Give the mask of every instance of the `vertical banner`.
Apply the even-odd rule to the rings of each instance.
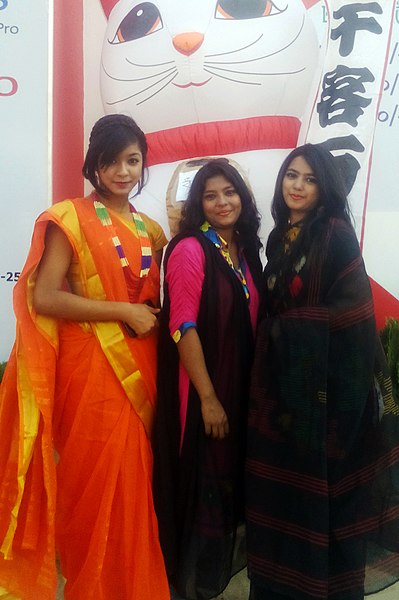
[[[398,251],[399,209],[398,177],[399,169],[399,0],[396,0],[392,25],[392,32],[391,41],[387,58],[387,65],[381,100],[377,118],[377,122],[373,147],[373,153],[363,239],[363,254],[369,273],[385,289],[389,291],[391,295],[399,299],[399,255]]]
[[[394,1],[374,2],[360,2],[345,0],[328,1],[329,15],[329,40],[325,57],[322,78],[317,97],[316,108],[313,114],[307,138],[314,143],[321,143],[336,156],[346,179],[347,187],[350,192],[351,207],[360,241],[363,240],[370,166],[375,126],[384,81],[385,69],[388,54]]]
[[[366,266],[373,288],[378,326],[382,327],[387,316],[399,317],[399,262],[396,239],[399,226],[399,204],[396,179],[399,168],[399,111],[398,107],[399,89],[399,1],[393,0],[359,2],[347,0],[328,0],[326,9],[329,25],[329,37],[321,81],[307,139],[313,142],[323,143],[334,154],[346,177],[351,207]]]
[[[38,3],[31,0],[0,0],[0,198],[1,216],[0,257],[0,361],[7,359],[15,334],[15,323],[12,310],[12,289],[18,278],[26,257],[35,217],[49,205],[49,157],[50,151],[49,138],[49,48],[50,0],[42,0]]]

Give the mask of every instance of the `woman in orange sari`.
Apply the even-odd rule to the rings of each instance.
[[[131,118],[123,115],[106,115],[93,126],[83,172],[95,189],[89,197],[59,202],[42,214],[36,222],[30,253],[13,297],[18,330],[1,388],[0,414],[0,598],[28,600],[54,600],[56,591],[55,557],[58,552],[65,585],[66,600],[167,600],[169,592],[158,536],[151,489],[152,457],[149,440],[154,410],[155,394],[157,305],[159,293],[159,263],[166,240],[160,225],[136,211],[127,198],[135,186],[142,189],[147,147],[144,135]]]

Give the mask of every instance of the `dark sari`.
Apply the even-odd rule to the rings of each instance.
[[[288,253],[296,248],[286,238],[274,243],[264,275],[262,316],[259,323],[251,392],[248,441],[247,488],[248,567],[251,580],[251,600],[294,599],[299,600],[358,600],[393,583],[399,576],[399,411],[392,399],[390,383],[384,372],[384,362],[376,332],[371,292],[355,233],[350,225],[341,220],[330,219],[319,232],[317,250],[311,244],[305,256],[298,254],[291,272],[284,271]]]
[[[204,353],[207,368],[217,395],[227,414],[230,430],[228,437],[223,440],[215,440],[205,435],[199,400],[195,387],[190,384],[186,421],[182,446],[179,453],[180,434],[178,375],[179,359],[177,348],[169,333],[170,300],[166,282],[160,327],[158,382],[158,407],[154,432],[154,499],[158,518],[161,544],[169,577],[180,595],[191,600],[206,600],[222,592],[233,574],[245,566],[246,560],[244,537],[244,475],[249,384],[249,379],[254,343],[247,300],[241,283],[215,246],[201,232],[189,234],[199,240],[205,255],[205,271],[197,327]],[[243,250],[254,281],[259,283],[261,264],[255,247]],[[165,273],[171,252],[183,236],[179,235],[170,243],[165,256]]]

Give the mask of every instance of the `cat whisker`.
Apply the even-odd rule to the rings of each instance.
[[[126,82],[134,82],[143,81],[148,79],[152,79],[159,76],[172,73],[176,71],[176,67],[173,67],[165,70],[145,77],[137,78],[120,78],[112,76],[106,69],[102,61],[101,66],[106,75],[111,79],[115,81]]]
[[[146,98],[137,103],[137,107],[138,106],[149,100],[159,93],[173,81],[177,75],[177,71],[174,76],[163,86],[152,94]]]
[[[221,56],[225,56],[239,52],[241,52],[251,47],[255,44],[259,42],[263,37],[262,33],[258,38],[249,44],[240,48],[230,51],[219,53],[205,55],[205,58],[211,58]]]
[[[210,70],[204,67],[204,71],[205,71],[217,77],[238,83],[240,83],[248,85],[256,85],[258,86],[263,85],[259,82],[256,82],[242,81],[225,76],[221,75]]]
[[[135,63],[130,60],[126,57],[126,62],[131,65],[135,67],[144,68],[150,68],[164,66],[172,64],[174,64],[174,60],[164,62],[162,63],[147,64],[143,64]]]
[[[290,75],[299,73],[304,71],[307,68],[305,67],[296,70],[279,72],[250,72],[228,69],[220,67],[216,67],[207,65],[209,71],[208,72],[212,71],[216,76],[218,74],[214,71],[221,71],[229,73],[235,73],[241,75],[269,76],[280,75]]]
[[[224,61],[222,62],[212,61],[208,61],[207,58],[212,58],[218,56],[226,56],[232,54],[236,52],[240,52],[250,47],[260,41],[263,36],[263,34],[260,36],[253,42],[247,46],[231,51],[224,53],[210,55],[206,55],[205,58],[208,64],[243,64],[260,60],[272,57],[279,53],[284,51],[294,44],[300,35],[304,26],[305,21],[305,17],[303,17],[301,25],[295,37],[285,46],[276,50],[273,52],[257,58],[253,58],[245,60],[228,62]]]
[[[177,75],[177,69],[175,69],[173,73],[169,74],[157,81],[133,94],[127,96],[123,98],[120,98],[116,100],[111,102],[107,102],[107,105],[111,106],[120,102],[124,102],[142,94],[147,91],[169,78],[165,85],[148,97],[141,101],[136,104],[137,106],[143,102],[144,102],[161,91],[165,87],[174,80]]]

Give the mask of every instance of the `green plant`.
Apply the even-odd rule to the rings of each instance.
[[[6,362],[2,362],[1,364],[0,362],[0,382],[1,382],[4,372],[5,368],[7,363]]]
[[[382,343],[387,360],[389,370],[393,385],[393,389],[395,398],[399,398],[399,319],[392,318],[388,318],[384,327],[380,333]]]

